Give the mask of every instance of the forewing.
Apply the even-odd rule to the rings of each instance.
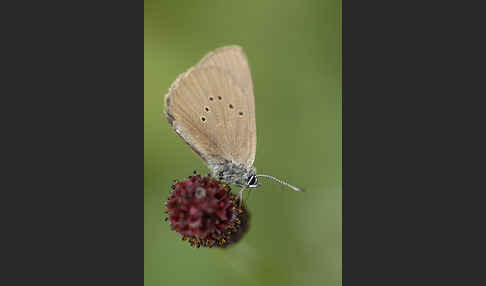
[[[242,48],[235,45],[218,48],[211,52],[203,58],[197,66],[199,67],[216,66],[221,68],[231,73],[236,80],[238,84],[249,98],[248,104],[249,106],[248,120],[250,125],[251,133],[248,140],[250,140],[251,158],[249,162],[249,167],[253,164],[256,152],[256,130],[255,109],[253,85],[250,68],[248,62],[247,57]]]
[[[253,96],[253,86],[250,69],[246,56],[242,48],[238,46],[233,45],[219,48],[209,53],[201,60],[197,66],[200,67],[216,66],[226,70],[232,74],[237,81],[238,85],[246,92],[252,96]]]
[[[246,92],[241,87],[234,75],[223,68],[209,65],[203,67],[197,66],[181,76],[174,82],[165,98],[165,111],[167,119],[174,129],[195,152],[204,159],[207,163],[212,160],[220,161],[222,159],[251,166],[254,160],[256,135],[254,121],[254,103],[253,95]]]

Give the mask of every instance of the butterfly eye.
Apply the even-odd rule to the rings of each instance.
[[[251,186],[255,185],[257,182],[257,178],[255,176],[251,176],[248,181],[248,185]]]

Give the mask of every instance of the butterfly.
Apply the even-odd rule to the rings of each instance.
[[[170,87],[165,97],[165,115],[169,123],[175,131],[192,149],[196,154],[202,158],[215,177],[221,180],[241,187],[239,195],[241,200],[243,191],[247,188],[259,188],[258,178],[263,177],[271,179],[296,191],[302,190],[270,175],[257,174],[254,165],[256,150],[256,131],[255,104],[251,74],[247,58],[242,48],[234,45],[219,48],[209,53],[196,65],[184,73],[180,74]]]

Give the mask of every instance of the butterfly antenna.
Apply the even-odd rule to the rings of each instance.
[[[295,191],[302,192],[303,192],[303,190],[284,181],[269,175],[261,174],[257,174],[259,175],[255,175],[255,177],[262,177],[271,179],[277,182],[290,188]]]

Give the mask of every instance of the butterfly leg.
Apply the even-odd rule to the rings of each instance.
[[[246,186],[243,186],[240,191],[239,193],[240,203],[239,201],[239,206],[241,207],[243,196],[243,192],[246,188]]]

